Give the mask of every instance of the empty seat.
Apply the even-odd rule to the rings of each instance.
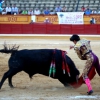
[[[31,4],[30,6],[31,8],[35,7],[35,5]]]
[[[79,3],[82,4],[80,3],[84,3],[84,0],[81,0]]]
[[[44,7],[48,7],[49,9],[49,7],[54,9],[56,6],[57,5],[61,5],[61,7],[66,6],[68,7],[66,8],[70,7],[69,10],[69,11],[73,11],[73,9],[76,9],[78,2],[78,0],[8,0],[4,1],[7,2],[1,6],[4,7],[5,7],[7,3],[8,5],[11,4],[16,4],[17,7],[23,7],[21,8],[26,7],[26,8],[30,7],[28,8],[41,7],[39,8],[44,9]],[[83,6],[84,4],[85,7],[88,6],[92,9],[96,8],[100,8],[99,4],[100,2],[100,0],[79,0],[79,2],[78,9],[79,7],[78,12],[82,5]]]
[[[28,7],[26,7],[27,12],[30,8]]]
[[[75,5],[71,4],[68,6],[72,7]]]
[[[90,0],[90,3],[94,3],[94,0]]]
[[[50,7],[54,7],[54,5],[52,4],[50,5],[48,6]]]
[[[73,10],[72,6],[71,8],[68,8],[69,13],[70,12],[74,11]]]
[[[25,4],[25,7],[28,8],[29,6],[29,4]]]
[[[21,0],[17,3],[22,4],[23,4],[23,1]]]
[[[95,0],[95,3],[100,3],[100,1],[99,0]]]
[[[20,5],[19,2],[18,4],[17,2],[16,7],[18,7],[19,9]]]
[[[48,4],[46,4],[45,7],[50,7],[50,5]]]
[[[38,8],[41,6],[38,4],[36,4],[35,7]]]
[[[52,7],[48,8],[50,9],[50,11],[55,9]]]
[[[84,4],[84,7],[90,6],[88,4]]]
[[[65,4],[69,4],[71,2],[67,1],[66,0]]]
[[[28,0],[24,0],[23,3],[26,4],[28,3]]]
[[[21,4],[21,8],[24,8],[26,6],[23,4]]]

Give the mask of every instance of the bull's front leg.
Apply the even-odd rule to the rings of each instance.
[[[8,78],[9,85],[12,89],[14,87],[12,83],[12,76],[11,76],[9,77]]]

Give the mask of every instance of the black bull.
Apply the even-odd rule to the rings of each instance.
[[[62,64],[64,58],[62,55],[63,50],[62,52],[62,50],[48,49],[42,49],[26,50],[28,49],[20,50],[11,50],[3,49],[1,50],[0,51],[0,52],[5,53],[11,53],[11,57],[10,57],[8,62],[9,68],[9,69],[3,76],[0,83],[0,88],[1,88],[5,80],[8,78],[9,86],[12,87],[13,87],[12,81],[12,77],[19,72],[22,71],[26,72],[29,75],[30,79],[33,75],[37,74],[41,74],[44,75],[49,76],[50,66],[53,59],[54,59],[55,65],[55,70],[56,68],[55,74],[53,77],[52,73],[50,77],[51,77],[55,79],[57,79],[65,86],[66,86],[72,82],[76,82],[76,77],[80,74],[74,63],[65,53],[64,57],[65,56],[65,61],[67,64],[69,68],[70,72],[70,76],[69,76],[67,71],[65,71],[65,74],[63,73]]]

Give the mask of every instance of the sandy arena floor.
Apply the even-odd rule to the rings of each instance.
[[[93,95],[89,96],[86,95],[87,89],[86,85],[83,84],[80,88],[76,89],[70,88],[65,88],[58,80],[52,79],[49,77],[37,74],[35,76],[34,75],[32,80],[30,80],[27,74],[23,72],[21,72],[19,73],[13,77],[13,85],[16,87],[12,89],[8,86],[8,80],[5,81],[0,91],[0,100],[100,100],[100,78],[96,73],[96,75],[92,81],[91,81],[94,92]],[[4,48],[3,47],[4,41],[6,41],[6,43],[10,45],[15,44],[20,45],[19,50],[24,49],[37,49],[46,48],[50,49],[51,48],[55,49],[55,48],[64,50],[68,50],[69,46],[73,44],[68,40],[67,36],[66,38],[49,38],[31,38],[33,37],[27,38],[23,37],[18,39],[18,38],[15,37],[11,38],[5,38],[0,37],[0,49]],[[8,69],[8,60],[10,56],[10,54],[4,54],[0,53],[0,79],[1,79],[3,75]],[[82,74],[82,70],[84,66],[85,61],[80,60],[75,53],[74,50],[69,50],[71,51],[68,51],[68,56],[70,56],[75,63],[77,67],[80,71]],[[97,38],[90,38],[92,48],[95,54],[97,54],[100,59],[100,38],[96,39]]]

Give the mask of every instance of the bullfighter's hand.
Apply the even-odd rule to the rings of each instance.
[[[75,47],[72,45],[71,44],[70,49],[73,49]]]

